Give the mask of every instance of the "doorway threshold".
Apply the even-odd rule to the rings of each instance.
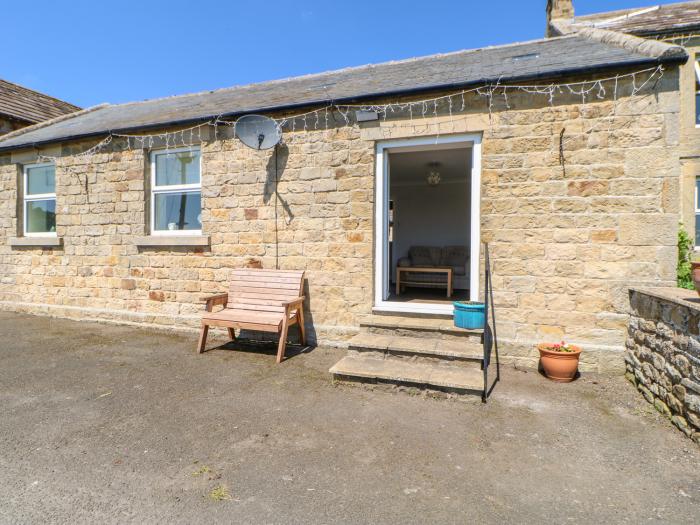
[[[411,303],[387,301],[382,301],[373,307],[373,313],[421,314],[425,315],[444,316],[453,317],[453,305],[450,303],[446,304],[424,303],[411,302]]]

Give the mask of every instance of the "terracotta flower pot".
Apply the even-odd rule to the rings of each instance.
[[[691,273],[696,292],[700,295],[700,261],[696,262],[691,262]]]
[[[556,345],[548,343],[542,343],[537,346],[540,353],[540,361],[547,377],[553,381],[562,382],[570,382],[574,380],[576,376],[580,356],[582,349],[574,345],[567,345],[575,350],[571,352],[554,351],[552,348]]]

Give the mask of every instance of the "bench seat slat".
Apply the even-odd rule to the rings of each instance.
[[[261,298],[266,298],[277,299],[281,301],[288,300],[298,297],[300,294],[296,291],[288,290],[270,289],[249,287],[239,288],[230,290],[230,296],[233,297],[247,296],[247,294],[253,294]]]
[[[251,322],[260,324],[277,325],[281,322],[284,317],[284,312],[271,312],[255,311],[236,309],[227,309],[216,312],[210,312],[205,314],[203,318],[205,319],[238,321],[243,322]]]
[[[231,280],[233,282],[258,282],[277,283],[294,284],[298,287],[300,283],[299,278],[295,277],[283,277],[251,276],[233,276]]]
[[[285,277],[300,279],[304,272],[277,270],[264,270],[242,269],[232,270],[231,276],[241,276],[258,277],[262,276],[269,277]]]
[[[284,312],[286,307],[279,305],[268,305],[254,304],[243,302],[238,301],[234,301],[227,304],[227,308],[231,309],[244,310],[264,312]]]
[[[272,283],[268,281],[254,281],[247,280],[243,281],[231,281],[231,289],[233,290],[237,288],[246,288],[250,286],[253,286],[257,288],[270,288],[282,290],[293,290],[299,294],[299,282],[293,283]]]
[[[228,305],[235,303],[240,303],[245,304],[267,306],[278,306],[282,307],[282,303],[286,302],[288,299],[275,299],[267,297],[262,298],[254,297],[229,296],[229,300]]]

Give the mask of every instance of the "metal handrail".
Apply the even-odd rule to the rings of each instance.
[[[497,337],[495,311],[493,296],[492,280],[489,249],[488,243],[484,243],[485,267],[484,303],[485,317],[484,331],[482,336],[483,352],[483,365],[484,387],[482,397],[482,401],[485,403],[496,384],[500,379],[500,366]],[[495,353],[496,371],[496,378],[490,388],[488,385],[488,368],[490,364],[492,349]],[[489,321],[489,309],[491,316]]]

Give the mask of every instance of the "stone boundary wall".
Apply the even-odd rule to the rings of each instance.
[[[629,324],[626,357],[626,376],[658,411],[670,418],[672,423],[700,445],[700,298],[692,291],[673,288],[630,289],[631,314]]]

